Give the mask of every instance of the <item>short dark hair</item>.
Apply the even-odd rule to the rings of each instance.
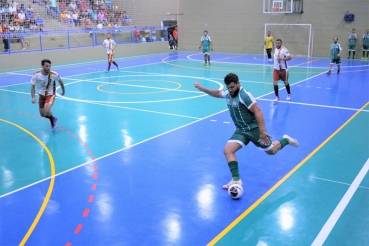
[[[239,79],[237,75],[233,73],[229,73],[229,75],[228,73],[224,79],[224,83],[227,85],[228,85],[233,82],[237,84],[239,83]]]
[[[208,31],[206,30],[203,31],[208,33]]]
[[[51,64],[51,61],[48,59],[43,59],[41,62],[42,67],[44,64],[44,63],[48,63]]]
[[[277,39],[276,41],[280,41],[282,44],[282,40],[281,39]]]

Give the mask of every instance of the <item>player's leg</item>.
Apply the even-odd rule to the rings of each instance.
[[[40,95],[39,104],[40,115],[44,117],[49,119],[51,124],[51,125],[53,132],[56,128],[55,124],[57,120],[57,118],[53,116],[52,111],[51,113],[51,108],[53,105],[55,99],[55,95],[53,95],[45,97]]]
[[[287,99],[285,100],[290,100],[291,98],[291,96],[290,85],[288,81],[289,75],[288,69],[284,70],[282,70],[282,79],[283,77],[282,81],[284,82],[287,92]]]
[[[292,138],[287,135],[283,135],[283,138],[280,140],[273,141],[272,146],[269,150],[265,151],[268,155],[274,155],[284,147],[287,145],[292,145],[290,146],[298,147],[299,145],[298,141],[296,139]]]
[[[115,62],[114,58],[114,54],[112,53],[111,55],[111,59],[112,63],[116,66],[118,71],[119,71],[119,67],[117,63]]]
[[[355,59],[356,47],[356,45],[353,45],[353,51],[352,49],[353,55],[352,59]]]
[[[328,69],[327,74],[330,75],[331,73],[332,68],[333,64],[334,62],[335,64],[335,59],[331,59],[329,67],[329,71]]]
[[[203,49],[204,59],[204,66],[208,65],[207,64],[207,55],[206,50]]]
[[[367,46],[363,45],[362,56],[362,60],[365,60],[365,55],[366,47]]]
[[[349,44],[348,53],[348,58],[346,59],[350,59],[351,53],[351,46]]]
[[[111,63],[111,54],[109,53],[107,54],[108,58],[108,69],[105,71],[108,72],[110,71]]]
[[[210,53],[208,53],[208,65],[210,65]]]
[[[274,90],[276,98],[274,101],[278,101],[280,100],[279,95],[279,89],[278,85],[279,75],[278,70],[274,69],[273,74],[273,80]]]
[[[227,184],[222,186],[223,189],[228,189],[230,185],[234,184],[235,183],[242,185],[242,181],[240,178],[238,166],[238,161],[236,156],[235,153],[240,149],[248,144],[250,140],[247,139],[245,135],[244,135],[240,132],[236,131],[227,143],[223,151],[224,154],[228,164],[228,166],[232,175],[232,177],[231,181]]]

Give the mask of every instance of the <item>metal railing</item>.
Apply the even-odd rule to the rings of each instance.
[[[107,33],[111,33],[112,37],[117,44],[167,41],[168,38],[167,28],[158,26],[138,26],[136,27],[119,27],[96,29],[98,28],[86,29],[67,30],[49,31],[26,31],[18,32],[0,33],[0,37],[3,41],[4,47],[4,52],[0,52],[0,54],[10,54],[24,52],[49,50],[64,49],[69,49],[81,47],[85,47],[98,46],[102,45]],[[25,41],[22,46],[22,40]],[[22,50],[23,47],[27,49]]]

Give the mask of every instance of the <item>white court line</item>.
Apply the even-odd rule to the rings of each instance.
[[[355,193],[361,182],[363,180],[369,169],[369,160],[368,158],[366,162],[343,197],[321,230],[311,245],[314,246],[319,246],[323,245],[333,228],[342,214],[348,204]]]
[[[100,103],[92,102],[86,102],[82,101],[80,102],[91,104],[99,105],[109,107],[119,108],[131,110],[146,112],[150,113],[161,114],[166,115],[179,117],[186,118],[197,119],[197,120],[202,118],[196,117],[188,116],[176,114],[167,113],[163,112],[147,110],[120,106],[113,105]],[[24,94],[30,95],[31,93],[22,92],[16,91],[7,90],[3,89],[0,88],[0,91],[4,91],[11,92],[15,93]],[[65,99],[61,97],[60,99],[63,99],[69,101],[71,100]]]
[[[336,183],[347,185],[351,185],[351,184],[343,182],[341,182],[333,180],[321,178],[313,176],[309,176],[312,178],[325,181]],[[369,189],[369,187],[361,186],[357,186],[360,188]]]
[[[13,75],[17,75],[28,76],[32,77],[34,75],[30,74],[16,73],[11,72],[7,72],[7,74]]]
[[[309,106],[321,107],[330,108],[340,109],[347,110],[358,111],[365,112],[369,112],[369,110],[364,110],[352,108],[341,107],[333,106],[323,105],[315,104],[303,103],[287,101],[279,101],[275,103],[284,103],[293,104]],[[275,101],[272,99],[256,98],[259,100],[268,101]]]
[[[214,116],[222,113],[228,111],[228,109],[224,109],[226,110],[223,110],[208,116],[195,121],[187,124],[168,131],[158,135],[152,137],[137,143],[113,152],[90,161],[84,163],[67,170],[64,171],[55,175],[33,183],[18,189],[2,195],[0,195],[0,198],[4,197],[32,186],[55,177],[71,171],[73,170],[89,164],[109,156],[133,147],[140,144],[144,143],[150,140],[154,139],[172,132],[191,125],[196,123]],[[270,94],[270,93],[259,96],[262,97],[267,95]]]

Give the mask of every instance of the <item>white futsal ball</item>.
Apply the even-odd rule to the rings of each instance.
[[[232,199],[236,199],[235,200],[240,198],[243,194],[243,187],[241,185],[237,184],[231,184],[233,185],[229,186],[228,191],[229,194]]]

